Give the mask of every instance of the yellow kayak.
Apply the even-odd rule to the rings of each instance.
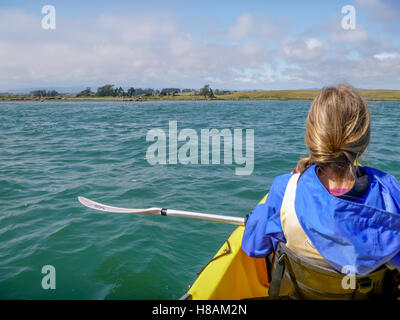
[[[265,258],[252,258],[247,256],[245,252],[241,249],[241,243],[244,230],[244,226],[239,226],[234,231],[229,238],[219,250],[214,257],[200,272],[197,278],[188,291],[181,299],[192,300],[234,300],[267,297],[269,284],[268,280],[266,262]]]
[[[244,226],[238,226],[212,259],[200,272],[188,291],[180,300],[234,300],[264,298],[268,298],[269,285],[268,274],[271,270],[267,269],[266,258],[250,258],[241,248],[241,244],[244,231]],[[397,282],[398,288],[400,291],[400,286]],[[374,273],[379,273],[381,269]],[[400,300],[399,296],[396,300]]]

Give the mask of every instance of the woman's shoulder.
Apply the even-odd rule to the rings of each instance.
[[[287,185],[290,178],[293,174],[284,174],[275,177],[269,190],[264,196],[258,204],[261,205],[265,205],[266,199],[269,198],[269,202],[270,204],[272,198],[274,203],[275,202],[279,203],[279,202],[283,197]]]
[[[368,173],[369,177],[375,180],[379,180],[381,182],[385,184],[389,183],[390,184],[394,184],[398,186],[399,186],[399,184],[396,178],[392,175],[386,172],[379,170],[375,168],[366,166],[362,166],[361,169],[367,173]]]
[[[276,193],[282,196],[283,198],[283,195],[286,189],[288,183],[290,179],[293,175],[293,173],[289,173],[287,174],[283,174],[275,177],[271,186],[270,193]]]
[[[287,174],[283,174],[275,177],[272,184],[271,189],[274,188],[279,188],[277,189],[286,188],[288,182],[293,175],[293,173],[289,173]]]

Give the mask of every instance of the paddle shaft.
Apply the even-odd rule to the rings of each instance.
[[[227,216],[223,215],[209,214],[204,213],[192,212],[178,210],[168,209],[162,209],[162,215],[170,216],[175,217],[186,218],[198,220],[215,222],[222,223],[238,225],[244,225],[244,221],[245,219],[241,217]]]

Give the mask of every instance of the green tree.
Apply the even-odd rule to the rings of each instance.
[[[93,94],[93,92],[92,92],[90,87],[88,87],[84,90],[83,90],[77,94],[77,97],[85,97],[92,96]]]
[[[135,96],[135,90],[136,92],[135,88],[131,87],[127,90],[127,94],[130,98],[131,97]]]
[[[114,95],[120,97],[121,97],[125,95],[125,92],[122,87],[118,87],[120,88],[114,90]]]
[[[55,90],[49,90],[48,92],[47,90],[46,96],[50,97],[54,97],[59,95],[59,93]]]
[[[160,93],[161,96],[171,95],[173,96],[177,95],[182,91],[178,88],[163,88]]]
[[[102,97],[109,96],[114,96],[114,92],[113,87],[115,85],[107,84],[103,86],[98,88],[96,94],[96,96]]]
[[[197,91],[195,89],[185,88],[184,90],[183,88],[181,92],[186,93],[193,92]]]
[[[207,98],[207,97],[209,98],[213,98],[215,97],[213,91],[208,84],[206,85],[204,85],[204,87],[200,89],[200,95],[201,95]]]
[[[30,94],[35,97],[46,97],[47,95],[47,94],[46,90],[33,90],[35,91],[31,91]]]

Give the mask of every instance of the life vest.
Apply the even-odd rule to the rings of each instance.
[[[280,213],[281,223],[286,243],[279,242],[274,254],[274,259],[272,263],[272,279],[269,291],[269,299],[287,298],[302,299],[366,299],[378,297],[387,298],[394,298],[398,296],[398,287],[400,283],[400,278],[398,270],[391,270],[384,265],[366,276],[356,277],[351,274],[343,274],[337,271],[327,263],[313,245],[302,228],[296,214],[295,208],[296,188],[300,174],[293,174],[289,180],[284,195]]]

